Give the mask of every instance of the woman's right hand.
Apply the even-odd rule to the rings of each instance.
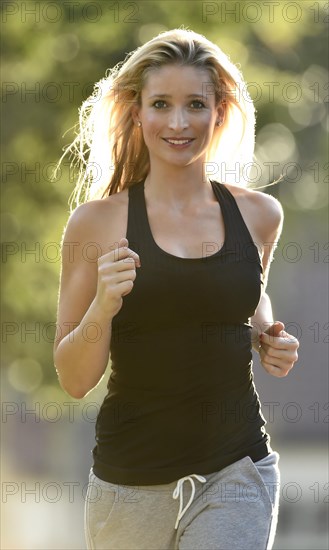
[[[123,302],[123,297],[131,292],[133,288],[136,275],[136,267],[141,267],[139,255],[128,247],[128,240],[125,238],[121,238],[116,248],[98,258],[98,272],[97,289],[94,304],[99,310],[111,320],[121,309]]]

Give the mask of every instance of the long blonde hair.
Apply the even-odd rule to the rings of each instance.
[[[253,161],[255,141],[255,109],[248,93],[240,70],[219,47],[198,33],[185,29],[175,29],[162,33],[127,55],[124,61],[119,63],[113,68],[108,70],[106,76],[96,83],[92,94],[83,103],[79,110],[79,120],[75,139],[66,148],[56,168],[58,168],[64,156],[70,153],[73,158],[72,164],[78,167],[78,179],[70,198],[70,205],[108,196],[122,190],[144,179],[149,171],[149,155],[141,130],[134,125],[131,113],[132,106],[140,104],[142,90],[149,71],[164,65],[175,64],[191,66],[208,70],[211,83],[206,83],[206,93],[214,93],[216,105],[222,102],[225,109],[225,118],[221,128],[216,128],[206,159],[210,174],[215,176],[216,168],[224,165],[227,170],[238,164],[240,176],[239,184],[245,185],[245,179],[242,174],[244,166]]]

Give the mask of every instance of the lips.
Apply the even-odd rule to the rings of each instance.
[[[162,138],[163,140],[172,145],[186,145],[192,142],[196,138]]]

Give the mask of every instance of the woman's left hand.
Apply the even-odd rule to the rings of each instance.
[[[297,350],[299,346],[298,340],[293,336],[285,332],[283,323],[277,321],[264,332],[259,335],[259,341],[260,345],[259,350],[260,360],[265,370],[270,374],[277,377],[285,377],[294,365],[298,358]]]

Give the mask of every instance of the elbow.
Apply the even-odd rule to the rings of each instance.
[[[71,397],[79,400],[84,398],[89,392],[91,388],[85,389],[81,384],[77,384],[76,381],[70,380],[65,378],[55,366],[58,378],[59,384],[65,393],[66,393]]]
[[[86,390],[83,388],[79,386],[64,382],[59,376],[59,383],[62,389],[71,397],[78,400],[82,399],[89,393],[90,389]]]
[[[69,393],[67,390],[66,394],[67,392],[73,399],[80,400],[84,398],[87,394],[88,392],[70,391]]]
[[[57,345],[56,349],[54,349],[53,356],[54,366],[56,371],[59,384],[63,391],[67,394],[74,399],[80,399],[84,398],[86,394],[91,390],[89,389],[85,390],[81,381],[72,371],[71,369],[68,369],[66,364],[61,356],[61,346]]]

